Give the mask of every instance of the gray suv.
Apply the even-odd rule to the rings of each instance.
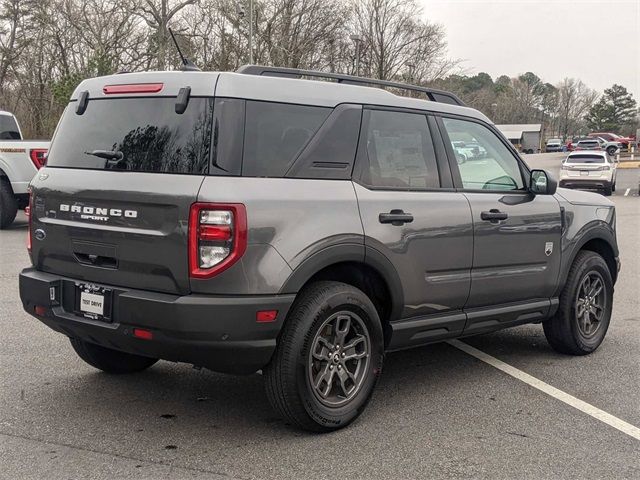
[[[234,73],[158,72],[122,74],[83,81],[74,93],[54,136],[47,163],[31,183],[29,241],[32,265],[20,273],[20,294],[26,312],[67,337],[82,360],[105,372],[119,374],[143,371],[159,359],[188,363],[221,372],[248,374],[262,370],[270,404],[294,425],[313,431],[328,431],[348,425],[366,408],[382,369],[385,352],[541,321],[552,348],[577,356],[593,352],[603,340],[611,317],[613,290],[619,267],[614,205],[600,195],[560,189],[547,172],[529,169],[511,145],[482,113],[466,107],[451,93],[420,87],[319,72],[249,66]],[[473,142],[487,154],[475,161],[457,164],[454,143]],[[372,85],[424,95],[426,100],[401,96]]]

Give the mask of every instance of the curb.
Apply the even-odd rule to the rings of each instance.
[[[633,169],[640,168],[640,161],[622,161],[618,164],[617,168],[622,169]]]

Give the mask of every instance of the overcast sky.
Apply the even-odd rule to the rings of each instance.
[[[424,19],[443,24],[446,29],[450,57],[464,59],[463,66],[469,75],[487,71],[494,79],[501,74],[512,76],[529,71],[534,72],[544,80],[554,84],[566,77],[577,77],[600,93],[614,83],[622,84],[633,93],[636,100],[640,102],[640,0],[545,0],[541,1],[523,0],[418,0],[424,5]]]

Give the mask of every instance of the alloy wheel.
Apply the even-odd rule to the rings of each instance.
[[[314,337],[309,354],[308,365],[308,376],[314,396],[323,404],[330,407],[339,407],[346,404],[356,396],[366,377],[370,361],[371,349],[371,342],[369,332],[363,320],[354,312],[342,311],[333,314],[325,320]]]
[[[599,272],[591,271],[584,275],[579,285],[578,292],[575,303],[575,314],[578,328],[585,337],[593,337],[599,329],[605,314],[606,308],[606,294],[604,281]]]

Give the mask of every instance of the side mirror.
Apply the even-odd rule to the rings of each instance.
[[[531,173],[529,189],[532,193],[542,195],[552,195],[556,193],[558,184],[556,180],[552,177],[550,173],[544,170],[532,170]]]

